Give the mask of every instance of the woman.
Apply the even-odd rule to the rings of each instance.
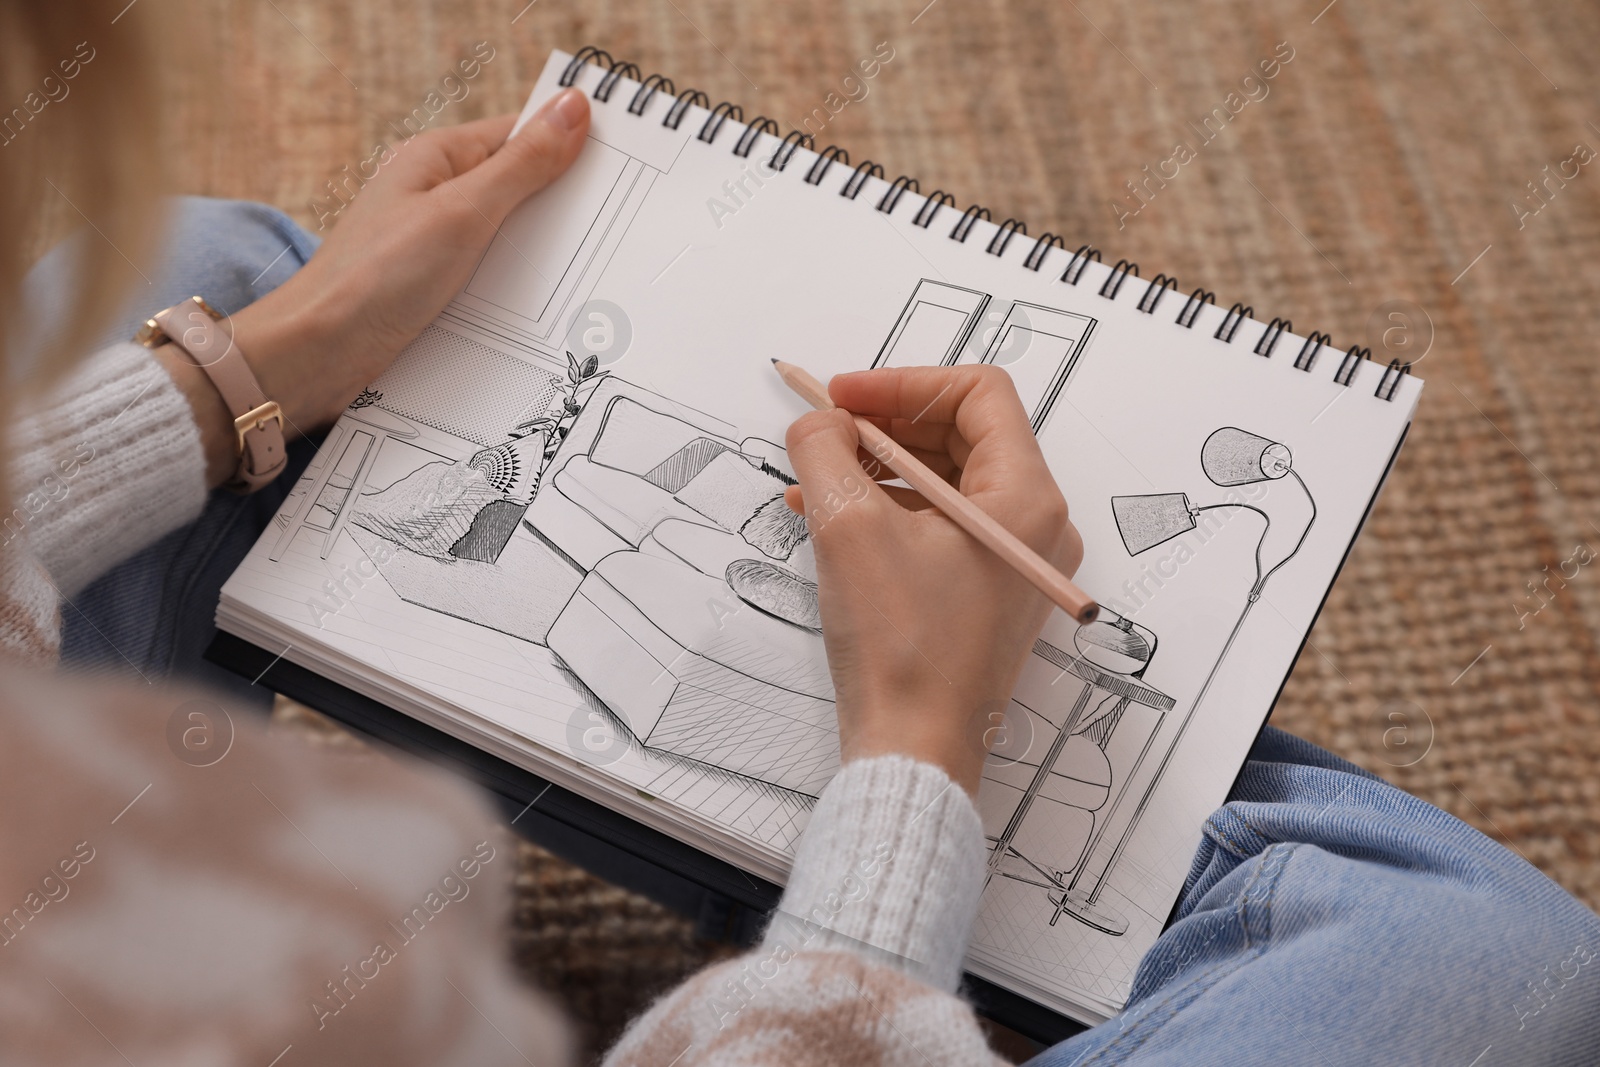
[[[557,97],[513,140],[509,116],[425,134],[383,165],[322,246],[262,206],[185,200],[164,230],[162,268],[132,284],[121,321],[110,314],[120,265],[144,262],[152,205],[133,193],[151,167],[147,70],[139,53],[79,55],[81,5],[0,6],[7,90],[24,101],[32,78],[75,79],[75,111],[46,112],[7,144],[0,295],[11,331],[5,348],[8,517],[0,561],[0,815],[0,1027],[8,1059],[30,1062],[570,1063],[563,1021],[512,982],[495,942],[507,864],[501,832],[462,787],[417,768],[292,749],[198,696],[153,684],[193,660],[206,635],[215,588],[270,515],[296,465],[255,405],[236,435],[237,403],[180,345],[129,342],[136,324],[171,307],[163,332],[185,329],[195,294],[227,315],[228,348],[281,411],[288,439],[323,428],[454,295],[508,210],[562,173],[585,143],[588,103],[576,90]],[[1038,594],[918,499],[877,486],[814,531],[825,636],[838,705],[843,763],[807,827],[779,913],[756,951],[694,977],[634,1023],[609,1063],[993,1063],[969,1007],[955,995],[983,880],[984,837],[973,803],[985,753],[973,713],[1008,693],[1049,608]],[[1306,743],[1268,729],[1227,806],[1211,817],[1173,925],[1141,964],[1127,1011],[1043,1055],[1041,1063],[1592,1062],[1600,1016],[1600,921],[1523,862],[1459,822]],[[874,416],[999,520],[1071,573],[1082,549],[1007,377],[993,368],[867,372],[833,381],[841,406]],[[865,477],[848,417],[813,412],[789,430],[795,509]],[[61,196],[89,226],[21,280],[25,222],[41,197]],[[117,675],[90,681],[61,672],[66,660],[111,662]],[[952,602],[967,616],[960,640],[937,623]],[[206,493],[226,482],[261,487],[252,497]]]

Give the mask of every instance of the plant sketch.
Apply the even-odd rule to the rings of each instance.
[[[565,383],[559,388],[560,406],[556,411],[548,412],[518,424],[509,435],[514,441],[537,433],[545,433],[546,443],[542,455],[538,473],[541,477],[568,434],[573,422],[581,412],[583,404],[579,399],[580,389],[585,396],[590,395],[608,371],[599,371],[598,355],[591,355],[580,363],[569,350],[566,354],[568,364]]]

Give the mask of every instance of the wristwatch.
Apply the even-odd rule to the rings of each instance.
[[[273,481],[287,465],[282,411],[278,403],[267,398],[229,331],[219,325],[222,315],[196,295],[179,304],[154,314],[133,338],[145,347],[155,349],[169,342],[187,354],[192,362],[207,375],[233,417],[238,443],[239,464],[232,480],[224,487],[239,493],[252,493]]]

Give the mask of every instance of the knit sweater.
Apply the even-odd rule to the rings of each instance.
[[[18,423],[8,446],[14,503],[5,520],[5,541],[25,532],[32,553],[48,572],[60,596],[71,598],[96,577],[163,535],[196,519],[207,496],[199,434],[188,402],[149,351],[131,342],[110,347],[90,358]]]
[[[456,842],[498,840],[489,811],[463,785],[416,766],[369,758],[354,772],[281,744],[240,715],[228,720],[232,762],[189,759],[189,733],[227,718],[208,698],[131,687],[95,687],[44,672],[59,658],[61,606],[99,575],[200,513],[206,496],[200,437],[186,399],[148,351],[130,343],[101,350],[17,422],[8,445],[11,502],[0,541],[0,665],[0,807],[9,857],[0,863],[0,909],[22,904],[0,922],[0,999],[0,1023],[17,1055],[31,1062],[66,1062],[80,1037],[105,1060],[98,1032],[111,1026],[119,1056],[150,1063],[196,1055],[207,1062],[268,1062],[287,1043],[300,1063],[382,1058],[391,1064],[571,1062],[564,1024],[510,976],[494,946],[499,894],[482,892],[449,933],[411,950],[405,932],[466,892],[489,843],[451,868]],[[938,768],[892,755],[847,764],[824,791],[803,836],[779,911],[756,950],[694,976],[638,1018],[606,1060],[616,1065],[769,1064],[995,1064],[969,1007],[954,994],[983,883],[983,830],[972,800]],[[43,910],[89,867],[93,841],[61,860],[91,804],[102,848],[116,854],[76,885],[79,915],[71,924]],[[143,908],[181,896],[184,912],[164,938],[142,936],[160,912],[116,915],[154,892]],[[147,832],[99,811],[125,794],[161,821]],[[360,827],[336,829],[353,804],[367,813]],[[343,851],[304,845],[356,832]],[[392,959],[405,960],[403,976],[384,983]],[[251,948],[248,958],[218,949],[219,941]],[[52,818],[19,818],[44,804]],[[174,936],[192,925],[205,938]]]
[[[130,342],[109,347],[89,358],[49,394],[20,412],[5,443],[11,501],[0,501],[0,656],[39,666],[53,664],[59,651],[59,608],[94,579],[166,533],[196,519],[204,503],[206,490],[200,439],[189,404],[168,375],[145,348]]]
[[[888,756],[848,763],[826,788],[804,833],[780,908],[756,951],[695,976],[637,1019],[607,1059],[614,1067],[666,1067],[671,1064],[809,1066],[838,1064],[932,1067],[1004,1063],[990,1052],[969,1006],[955,996],[969,930],[976,915],[984,878],[984,845],[980,820],[969,796],[938,768],[903,757]]]

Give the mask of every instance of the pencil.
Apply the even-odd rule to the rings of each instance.
[[[940,511],[1002,559],[1082,625],[1094,621],[1099,611],[1097,603],[1054,567],[936,473],[903,449],[885,432],[863,416],[853,416],[863,448],[884,463]],[[785,383],[798,395],[820,411],[836,408],[824,385],[801,367],[773,358],[772,362]]]

